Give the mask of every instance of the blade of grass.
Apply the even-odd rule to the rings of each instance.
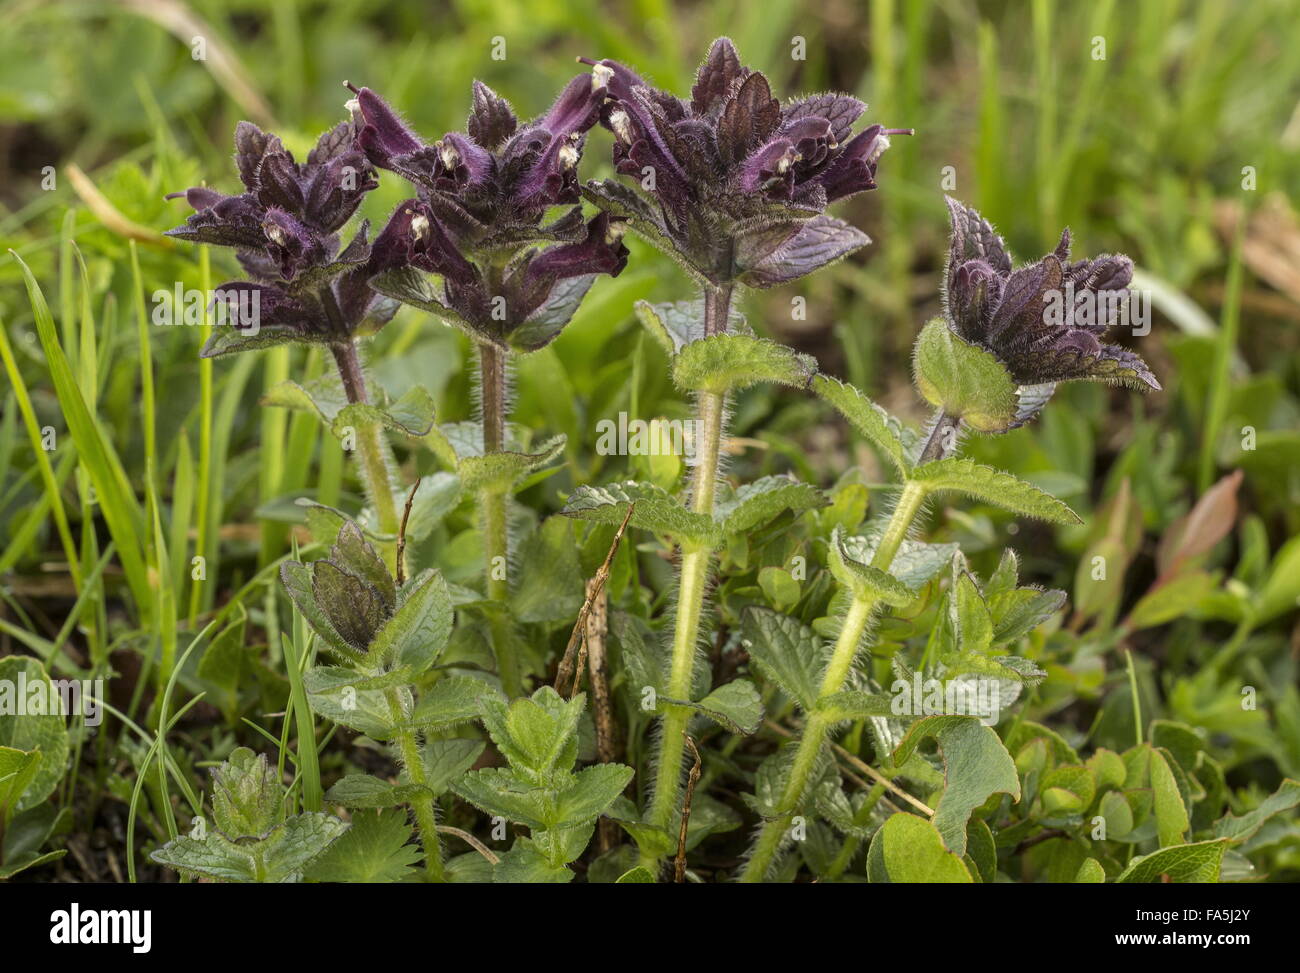
[[[259,502],[266,506],[284,494],[283,484],[288,416],[287,410],[276,408],[261,408],[260,416]],[[261,356],[263,365],[263,390],[267,392],[288,379],[290,372],[290,347],[280,346],[268,350]],[[261,564],[271,560],[282,547],[286,529],[282,523],[263,517],[259,524],[261,531]]]
[[[38,333],[58,398],[84,467],[88,470],[100,501],[99,507],[118,546],[121,561],[139,611],[146,611],[151,597],[141,545],[144,535],[142,514],[132,494],[125,488],[126,478],[115,451],[105,438],[83,400],[59,341],[50,312],[40,288],[27,264],[14,252],[10,251],[21,268],[34,314]]]
[[[140,796],[151,765],[165,734],[194,706],[203,699],[203,694],[199,694],[179,709],[169,722],[164,725],[160,724],[158,732],[147,752],[138,771],[128,810],[127,833],[127,852],[128,880],[132,883],[136,882],[134,830]],[[170,833],[175,836],[175,823],[168,806],[167,816],[171,824]],[[171,760],[170,754],[164,753],[164,766]]]
[[[47,453],[42,444],[42,436],[28,390],[13,354],[4,320],[0,318],[0,354],[30,441],[35,461],[45,488],[45,496],[75,584],[80,587],[81,577],[77,546],[74,542],[61,495],[61,484],[66,476],[56,478]],[[0,572],[11,567],[9,550],[0,561]],[[21,555],[21,550],[13,559]]]
[[[1230,387],[1230,368],[1236,351],[1243,272],[1242,256],[1248,213],[1244,207],[1238,212],[1238,220],[1228,264],[1226,289],[1210,382],[1209,401],[1200,449],[1198,469],[1198,491],[1203,494],[1212,483],[1215,470],[1215,454],[1222,426],[1226,417]]]
[[[208,515],[211,477],[213,402],[213,360],[200,357],[198,364],[200,392],[197,524],[196,554],[206,558],[209,553],[209,533],[211,521]],[[209,248],[202,245],[199,249],[200,287],[205,295],[211,292],[211,271]],[[194,628],[202,604],[203,590],[197,580],[192,582],[188,624]],[[199,329],[200,348],[204,346],[211,336],[212,325],[206,303]]]
[[[1055,88],[1057,73],[1055,69],[1058,53],[1052,41],[1053,21],[1053,8],[1049,0],[1033,0],[1031,18],[1034,44],[1035,94],[1038,106],[1036,136],[1035,173],[1033,183],[1038,188],[1039,202],[1039,234],[1045,239],[1050,239],[1057,224],[1058,202],[1050,179],[1047,175],[1054,165],[1054,151],[1056,147],[1056,122],[1057,94]]]
[[[982,211],[996,224],[1005,223],[1009,216],[1006,199],[1005,169],[1000,154],[1006,136],[1000,88],[999,44],[997,35],[991,24],[981,21],[978,26],[978,53],[980,82],[980,98],[978,115],[979,131],[976,178]]]
[[[184,590],[188,566],[189,535],[192,523],[194,496],[194,472],[188,432],[182,427],[178,434],[176,463],[173,478],[170,533],[168,547],[172,560],[172,587],[178,598]]]

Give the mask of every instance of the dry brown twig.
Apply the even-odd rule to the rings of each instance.
[[[583,644],[592,699],[592,712],[596,739],[597,757],[600,763],[612,763],[617,761],[618,726],[614,716],[609,689],[606,659],[606,643],[608,624],[607,612],[608,598],[604,590],[595,591],[596,579],[588,581],[587,591],[592,605],[587,621]],[[621,829],[616,822],[602,815],[598,823],[598,843],[602,853],[611,850],[619,843]],[[580,659],[577,669],[581,671],[582,663]]]
[[[421,482],[421,478],[417,477],[407,497],[403,514],[397,538],[395,559],[396,581],[399,586],[404,583],[404,555],[405,551],[407,526],[414,499]]]
[[[450,834],[460,838],[472,847],[493,865],[499,864],[500,858],[473,835],[461,829],[447,825],[437,825],[436,830],[441,833]]]
[[[693,755],[694,763],[689,773],[685,793],[679,830],[677,851],[674,863],[676,884],[685,882],[686,854],[686,841],[694,791],[701,774],[702,763],[701,757],[694,741],[687,733],[683,732],[683,736]]]
[[[558,694],[565,695],[562,687],[572,679],[567,697],[571,698],[576,694],[581,678],[581,669],[575,662],[579,645],[584,641],[589,616],[594,602],[603,591],[609,575],[613,559],[635,508],[633,501],[614,536],[607,555],[588,585],[585,599],[558,667],[553,687]]]

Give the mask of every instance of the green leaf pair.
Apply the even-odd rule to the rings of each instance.
[[[270,389],[261,399],[261,405],[276,406],[315,413],[337,438],[343,439],[348,429],[377,424],[413,439],[419,439],[429,434],[434,425],[434,402],[429,392],[421,386],[414,386],[398,399],[380,404],[348,403],[337,375],[329,374],[302,384],[294,381],[285,381]]]
[[[464,774],[450,783],[455,793],[484,812],[529,827],[531,836],[517,839],[493,870],[494,882],[568,882],[574,873],[565,866],[580,856],[591,838],[596,818],[618,798],[633,776],[632,768],[617,764],[599,764],[575,771],[578,752],[578,727],[584,711],[584,695],[565,702],[551,687],[542,687],[531,696],[508,703],[496,696],[484,695],[480,701],[480,716],[494,744],[510,765],[505,768],[488,768]]]
[[[301,880],[305,868],[347,830],[349,824],[329,814],[311,812],[285,817],[286,790],[264,756],[240,747],[214,771],[212,807],[215,829],[209,831],[199,818],[190,834],[178,836],[153,853],[152,859],[185,874],[232,882],[293,882]]]
[[[724,489],[716,504],[713,517],[687,510],[677,498],[662,488],[648,483],[629,482],[601,487],[581,486],[570,495],[561,514],[592,522],[618,525],[623,522],[631,505],[635,504],[629,525],[677,539],[680,543],[718,547],[726,537],[748,533],[788,511],[798,514],[827,505],[825,495],[815,487],[786,476],[769,476],[731,491]]]

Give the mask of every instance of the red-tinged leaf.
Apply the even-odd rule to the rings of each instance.
[[[1243,477],[1242,471],[1238,470],[1224,477],[1203,495],[1188,514],[1170,526],[1162,538],[1158,551],[1157,560],[1160,575],[1165,576],[1177,572],[1185,562],[1207,553],[1231,531],[1236,521],[1238,509],[1237,496]]]

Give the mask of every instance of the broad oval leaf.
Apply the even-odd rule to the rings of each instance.
[[[1020,780],[1010,755],[997,734],[974,717],[943,715],[926,717],[914,724],[892,755],[895,765],[901,765],[909,758],[923,739],[934,736],[943,753],[945,772],[944,792],[935,809],[934,823],[947,847],[960,856],[966,853],[967,822],[974,809],[981,807],[993,793],[1008,793],[1017,801],[1020,797]]]
[[[868,851],[868,877],[871,882],[967,884],[972,883],[972,877],[961,856],[949,850],[934,825],[922,817],[900,812],[889,817],[873,839]]]

